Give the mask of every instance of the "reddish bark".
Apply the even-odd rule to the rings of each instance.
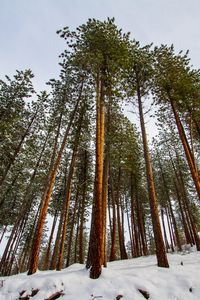
[[[80,93],[77,102],[71,115],[65,134],[63,138],[62,143],[57,156],[54,167],[51,173],[50,180],[48,188],[47,193],[45,193],[45,197],[42,202],[42,205],[39,217],[36,231],[33,244],[30,265],[28,273],[28,275],[30,275],[36,272],[38,267],[39,255],[40,248],[42,235],[46,217],[49,204],[54,185],[57,172],[61,159],[67,140],[71,126],[78,108],[79,103],[81,99],[83,84],[83,80],[81,84]]]
[[[137,93],[139,109],[140,121],[142,134],[143,144],[144,154],[146,169],[148,188],[149,199],[151,215],[152,219],[154,236],[155,240],[156,248],[156,252],[157,262],[159,267],[169,267],[168,261],[166,255],[164,242],[162,236],[161,227],[160,223],[158,210],[157,206],[157,202],[154,183],[151,160],[149,152],[147,139],[145,126],[144,119],[142,103],[140,89],[139,81],[137,77]]]
[[[95,176],[95,201],[93,207],[93,216],[94,220],[93,233],[93,241],[95,241],[93,244],[93,248],[91,252],[91,261],[90,278],[95,279],[99,277],[101,273],[102,257],[103,232],[102,223],[103,225],[102,202],[102,188],[103,174],[104,142],[104,90],[103,84],[100,80],[99,75],[97,78],[97,91],[96,96],[97,94],[96,111],[96,153]],[[100,88],[100,83],[102,84]],[[101,88],[101,93],[99,92]]]

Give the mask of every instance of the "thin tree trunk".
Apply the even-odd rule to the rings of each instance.
[[[102,225],[103,229],[103,236],[102,253],[102,257],[103,261],[102,262],[105,268],[106,266],[107,268],[107,260],[106,241],[106,226],[107,222],[106,218],[107,214],[107,202],[108,184],[108,179],[109,161],[109,149],[107,144],[106,146],[106,150],[103,174],[103,188],[102,197],[102,201],[103,221]]]
[[[193,122],[192,115],[190,112],[189,119],[189,127],[190,137],[191,149],[192,155],[194,158],[194,163],[196,172],[198,172],[197,163],[196,164],[195,153],[194,139],[193,136]]]
[[[169,193],[169,189],[165,177],[162,164],[161,163],[160,158],[158,153],[157,151],[157,155],[160,171],[161,171],[161,175],[163,183],[167,197],[168,202],[172,219],[173,223],[174,229],[176,240],[176,244],[178,248],[179,251],[181,251],[181,245],[179,236],[176,222],[172,207],[170,198]],[[172,163],[172,158],[170,153],[170,159]]]
[[[115,198],[114,189],[112,175],[111,171],[111,167],[109,165],[109,176],[110,184],[111,196],[112,204],[113,220],[112,224],[111,241],[111,248],[110,257],[110,261],[112,261],[116,260],[116,215]]]
[[[59,224],[58,228],[55,242],[53,252],[51,259],[50,266],[50,270],[52,270],[56,269],[57,260],[57,256],[59,247],[60,240],[62,227],[63,219],[63,212],[61,212],[59,223]]]
[[[197,251],[200,251],[200,239],[198,235],[197,229],[194,222],[193,215],[192,211],[191,211],[187,194],[185,186],[185,184],[178,157],[178,153],[176,152],[177,161],[178,165],[178,169],[181,185],[181,189],[183,197],[182,198],[183,203],[186,217],[187,221],[191,236],[192,236],[194,241],[196,245]]]
[[[84,263],[83,246],[83,238],[84,228],[83,230],[84,224],[84,215],[85,211],[86,197],[86,190],[87,178],[88,160],[87,152],[85,149],[84,154],[84,159],[83,176],[83,192],[81,204],[81,210],[80,223],[79,240],[79,263],[82,264]]]
[[[136,176],[134,176],[135,190],[136,209],[137,214],[138,226],[138,227],[141,238],[142,245],[143,251],[143,253],[145,256],[148,255],[147,243],[146,241],[145,228],[144,224],[145,224],[143,219],[144,219],[142,207],[140,202],[139,204],[138,190],[138,186],[137,183]]]
[[[72,221],[70,233],[69,235],[68,248],[67,254],[66,267],[68,267],[70,262],[71,251],[73,235],[74,231],[76,215],[77,215],[77,209],[79,196],[79,186],[78,189],[76,193],[76,197],[74,206],[73,211]],[[79,211],[80,213],[80,203],[79,205]],[[78,214],[79,216],[79,212]]]
[[[159,218],[159,214],[158,212],[156,196],[154,183],[151,160],[149,152],[147,139],[145,125],[144,120],[142,103],[139,85],[139,81],[137,84],[137,93],[139,109],[140,121],[142,134],[144,153],[145,162],[146,166],[147,181],[148,185],[148,189],[150,208],[153,226],[154,235],[156,247],[156,251],[157,263],[159,267],[169,267],[169,266],[165,250],[165,247],[162,235],[161,226]]]
[[[134,241],[132,232],[130,222],[128,210],[128,206],[126,201],[126,212],[127,218],[128,228],[130,240],[131,250],[131,255],[132,257],[136,256],[134,254],[135,247],[134,249]]]
[[[56,239],[54,245],[54,247],[50,263],[50,270],[54,270],[56,268],[58,252],[59,248],[61,233],[63,221],[64,216],[64,212],[65,211],[61,210],[60,215],[59,223],[56,235]],[[65,187],[67,182],[67,165],[66,163],[66,168],[65,172],[64,179],[63,187]],[[61,192],[61,198],[62,196],[66,197],[66,192]]]
[[[3,254],[1,268],[1,274],[5,276],[8,275],[9,270],[11,261],[10,260],[12,259],[10,259],[12,255],[14,246],[15,245],[18,238],[22,230],[24,223],[26,222],[27,216],[24,216],[24,220],[23,218],[14,232],[13,236],[12,237],[11,242],[7,244],[7,245],[9,244],[9,247],[5,249],[4,254],[6,253],[5,258]]]
[[[27,269],[27,268],[25,269],[26,258],[29,258],[30,254],[30,251],[32,243],[32,237],[34,233],[35,227],[36,222],[39,214],[40,207],[38,207],[37,212],[35,215],[33,222],[33,223],[30,228],[29,232],[24,243],[24,246],[18,263],[19,267],[19,272],[23,271],[22,270],[26,271]],[[28,212],[27,214],[27,221],[28,219]],[[26,260],[29,261],[29,260],[30,259]]]
[[[123,236],[124,232],[122,230],[122,224],[120,214],[120,194],[121,176],[121,167],[119,167],[118,170],[117,191],[117,194],[115,199],[116,201],[117,215],[118,233],[119,241],[120,251],[121,259],[126,259],[128,258],[125,247],[124,242],[124,238]]]
[[[1,259],[0,266],[0,273],[2,273],[4,268],[7,261],[7,258],[9,254],[9,250],[12,244],[15,239],[15,237],[17,233],[18,227],[19,227],[22,220],[19,220],[21,221],[15,223],[12,230],[9,238],[7,243],[3,254]]]
[[[122,244],[124,248],[124,252],[127,259],[128,259],[128,256],[126,252],[125,242],[124,233],[125,235],[124,226],[124,203],[122,203],[122,199],[120,199],[121,216],[121,218],[122,221],[121,221],[122,237]]]
[[[175,244],[178,248],[179,251],[182,251],[180,239],[178,231],[177,223],[175,218],[171,202],[170,198],[168,198],[168,202],[170,214],[171,214],[172,222],[174,230],[175,236]]]
[[[78,251],[77,250],[78,246],[79,234],[79,228],[80,214],[78,214],[77,223],[76,233],[75,237],[75,241],[74,254],[74,263],[78,262],[77,261],[77,255]],[[79,207],[80,209],[80,206]]]
[[[138,229],[136,223],[136,215],[135,217],[136,208],[134,194],[133,179],[133,175],[131,172],[131,216],[133,227],[135,239],[135,257],[136,257],[140,256],[139,245],[139,236]]]
[[[30,199],[31,189],[41,160],[43,154],[45,149],[47,140],[49,133],[48,133],[44,143],[40,154],[35,166],[34,171],[30,179],[30,181],[27,187],[23,198],[23,202],[21,206],[20,213],[16,221],[12,231],[13,234],[11,234],[7,243],[7,245],[5,249],[4,254],[2,258],[1,262],[4,260],[6,253],[8,250],[13,237],[22,219],[23,221],[24,217],[24,216],[26,213],[27,215],[30,210],[32,203],[32,199]]]
[[[92,211],[91,222],[90,231],[89,240],[88,251],[87,256],[86,267],[88,270],[91,266],[92,256],[92,250],[94,246],[93,244],[96,242],[95,239],[96,235],[95,237],[94,228],[94,210],[95,200],[95,196],[93,195]],[[94,188],[94,195],[95,193],[95,186]]]
[[[164,210],[165,209],[161,208],[161,217],[163,230],[164,234],[164,238],[165,242],[166,252],[168,252],[169,246],[168,240],[167,237],[165,225],[164,218]]]
[[[186,135],[182,124],[177,111],[175,103],[170,96],[170,101],[173,113],[174,113],[174,115],[180,138],[182,142],[185,153],[187,160],[191,173],[196,189],[199,198],[200,200],[200,180],[198,172],[197,173],[196,168],[195,161],[188,143]]]
[[[32,253],[28,275],[30,275],[36,272],[38,267],[39,255],[40,248],[42,235],[46,217],[47,213],[48,207],[53,189],[55,181],[57,171],[59,167],[61,159],[67,140],[71,126],[78,108],[79,103],[81,99],[82,92],[83,86],[83,80],[82,80],[79,97],[70,118],[61,146],[56,159],[55,165],[51,173],[50,182],[47,193],[46,192],[45,198],[42,202],[43,204],[40,213],[39,217],[36,231],[33,244]]]
[[[168,229],[170,237],[171,244],[170,249],[171,247],[172,252],[174,252],[174,245],[176,245],[174,242],[172,235],[172,230],[173,230],[170,223],[168,208],[166,208],[166,213],[167,219]]]
[[[48,243],[46,252],[43,266],[43,269],[46,270],[48,269],[49,259],[51,247],[52,242],[54,233],[57,220],[58,216],[58,211],[56,208],[54,215],[53,223],[51,228],[51,232],[50,234]]]
[[[16,242],[15,242],[10,250],[10,252],[6,269],[6,274],[4,275],[8,276],[11,275],[12,270],[14,261],[15,259],[17,263],[18,272],[19,272],[19,268],[16,256],[17,249],[18,249],[21,238],[24,232],[25,227],[27,222],[28,216],[24,219],[24,220],[19,232],[16,239]]]
[[[62,265],[64,253],[64,248],[66,235],[68,220],[68,216],[70,203],[72,186],[72,182],[75,165],[77,154],[77,150],[78,148],[81,131],[83,118],[84,110],[84,106],[83,106],[78,122],[78,127],[75,139],[74,144],[73,152],[70,165],[68,177],[66,191],[66,198],[63,203],[62,210],[64,211],[64,215],[62,231],[59,253],[58,259],[57,270],[61,270],[62,269]]]
[[[193,240],[190,234],[187,223],[185,217],[185,215],[183,210],[180,194],[176,183],[174,180],[174,184],[176,192],[177,198],[179,205],[182,221],[185,234],[186,240],[187,243],[189,244],[193,244]]]

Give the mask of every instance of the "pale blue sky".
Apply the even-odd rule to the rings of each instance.
[[[90,17],[98,18],[102,20],[108,17],[115,17],[117,24],[125,31],[130,31],[133,37],[140,41],[143,44],[153,42],[158,45],[162,43],[174,43],[177,50],[185,50],[190,49],[190,54],[193,63],[196,67],[200,68],[200,41],[199,37],[200,23],[200,0],[89,0],[0,0],[0,75],[1,79],[5,74],[11,75],[18,69],[31,68],[36,76],[35,84],[38,89],[44,88],[44,83],[50,78],[57,76],[59,68],[58,65],[58,55],[64,48],[64,41],[56,35],[56,30],[68,25],[72,29],[73,29],[85,22]]]

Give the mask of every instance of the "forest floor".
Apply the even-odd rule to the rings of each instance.
[[[194,251],[189,253],[188,252],[172,254],[168,254],[168,257],[170,265],[170,269],[160,268],[156,267],[156,260],[155,256],[150,256],[108,263],[108,267],[103,269],[101,277],[96,280],[89,279],[89,271],[85,269],[84,265],[79,264],[75,264],[61,271],[38,271],[35,275],[27,276],[25,273],[8,277],[0,277],[0,300],[6,300],[29,299],[38,300],[51,299],[74,300],[92,300],[96,299],[109,300],[142,300],[146,299],[155,300],[200,300],[200,254]]]

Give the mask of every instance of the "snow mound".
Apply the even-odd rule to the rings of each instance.
[[[50,298],[55,293],[60,292],[64,294],[58,299],[67,300],[92,300],[96,299],[109,300],[144,300],[145,298],[139,290],[146,291],[150,300],[200,300],[200,253],[194,252],[186,255],[176,254],[168,254],[168,257],[170,265],[170,269],[160,268],[156,267],[156,260],[155,256],[142,257],[135,259],[119,261],[108,263],[108,268],[103,269],[101,277],[95,280],[89,278],[89,271],[85,269],[84,265],[79,264],[75,264],[61,271],[38,271],[35,275],[27,276],[25,273],[8,277],[0,277],[0,300],[15,300],[20,299],[20,294],[23,290],[22,298],[27,295],[33,295],[29,299],[38,300],[42,300]],[[37,293],[34,295],[34,290]]]

